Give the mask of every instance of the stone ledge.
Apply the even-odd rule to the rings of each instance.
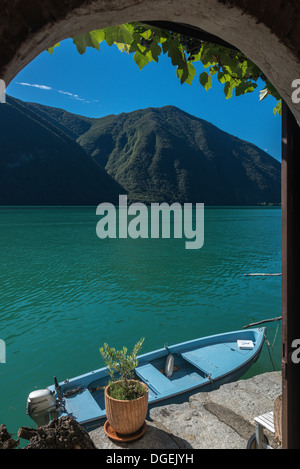
[[[218,390],[210,392],[203,392],[193,395],[188,402],[181,404],[173,404],[154,408],[150,410],[150,418],[147,422],[147,430],[142,438],[130,443],[117,443],[109,439],[101,427],[90,432],[90,436],[97,448],[104,449],[246,449],[248,439],[255,431],[254,417],[273,410],[274,402],[277,396],[281,394],[281,372],[270,372],[247,379],[221,386]],[[276,448],[276,441],[268,434],[270,444]]]

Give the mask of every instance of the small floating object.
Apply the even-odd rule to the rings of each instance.
[[[281,273],[245,273],[244,276],[280,276],[283,274]]]

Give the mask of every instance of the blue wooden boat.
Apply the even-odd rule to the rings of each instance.
[[[258,328],[254,329],[246,329],[197,339],[164,348],[138,356],[138,365],[135,369],[136,378],[147,384],[149,389],[149,407],[171,403],[178,403],[186,401],[190,395],[203,391],[208,391],[216,389],[221,385],[239,379],[259,357],[264,341],[266,328]],[[105,422],[104,390],[109,378],[105,367],[65,381],[51,385],[47,388],[60,404],[58,416],[71,415],[88,431]],[[165,366],[170,354],[174,359],[173,372],[169,378],[165,373]]]

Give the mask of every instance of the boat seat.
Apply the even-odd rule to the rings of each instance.
[[[180,356],[199,369],[212,379],[214,379],[222,373],[230,372],[235,367],[239,367],[241,363],[241,353],[237,348],[235,343],[225,343],[213,344],[182,353]]]
[[[69,397],[65,399],[65,408],[68,414],[72,415],[79,423],[92,419],[98,418],[103,416],[103,410],[99,406],[93,397],[88,389]]]
[[[199,369],[206,375],[212,378],[214,378],[215,374],[219,371],[219,367],[215,364],[210,362],[209,358],[206,353],[202,353],[206,350],[202,348],[190,351],[181,354],[182,358],[183,358],[190,363],[195,366]]]
[[[162,373],[149,363],[139,366],[135,370],[136,374],[152,389],[158,393],[161,394],[169,393],[173,391],[176,392],[177,390],[176,386]]]

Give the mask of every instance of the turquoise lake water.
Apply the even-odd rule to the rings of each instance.
[[[239,329],[252,322],[281,315],[281,277],[245,277],[243,273],[281,273],[281,209],[277,207],[219,208],[204,208],[204,246],[198,250],[187,250],[183,239],[99,239],[96,235],[96,207],[26,208],[1,208],[0,210],[0,287],[0,337],[6,344],[6,363],[0,363],[0,423],[4,423],[10,433],[16,432],[20,426],[34,424],[25,412],[27,396],[32,390],[43,388],[52,383],[54,375],[61,381],[103,366],[98,349],[106,342],[117,348],[125,346],[131,348],[140,337],[145,337],[143,353],[154,349],[203,336]],[[281,323],[268,323],[267,335],[270,346],[265,345],[259,359],[247,373],[246,377],[281,367]]]

